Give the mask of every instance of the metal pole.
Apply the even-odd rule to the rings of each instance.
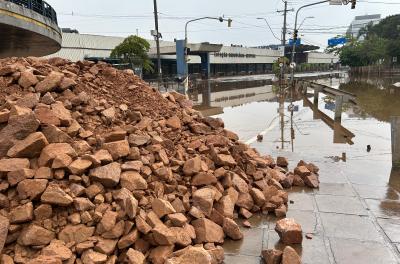
[[[157,57],[158,75],[158,89],[160,89],[160,86],[162,82],[162,69],[160,51],[160,40],[159,42],[160,37],[158,19],[158,13],[157,4],[157,0],[154,0],[154,14],[155,22],[156,38]]]
[[[298,15],[300,10],[301,10],[304,8],[320,4],[330,2],[329,0],[324,0],[326,1],[321,1],[309,4],[302,6],[297,10],[295,20],[295,24],[294,28],[293,35],[294,36],[297,29]],[[296,40],[294,37],[293,42],[292,50],[291,63],[291,68],[292,66],[291,73],[291,84],[293,87],[294,81],[294,74],[295,68],[293,64],[294,63],[295,55],[296,44]]]
[[[284,13],[284,23],[282,35],[283,56],[282,59],[283,59],[282,63],[281,72],[281,78],[280,76],[281,82],[281,87],[282,89],[282,85],[284,78],[285,80],[285,71],[286,67],[285,63],[286,53],[286,43],[287,25],[287,11],[288,13],[287,6],[287,1],[285,1],[284,4],[285,4]]]
[[[227,21],[229,20],[223,19],[222,17],[216,18],[218,17],[200,17],[202,18],[193,19],[186,22],[185,27],[185,45],[184,43],[185,53],[186,71],[186,77],[184,85],[185,85],[185,89],[188,89],[189,83],[189,75],[188,58],[188,25],[193,22],[201,20],[210,19],[215,20],[219,20],[220,22]]]

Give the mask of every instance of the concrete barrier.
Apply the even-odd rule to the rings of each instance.
[[[0,58],[16,56],[43,56],[55,53],[61,48],[61,43],[62,39],[61,30],[56,23],[49,18],[25,7],[6,1],[0,1]]]

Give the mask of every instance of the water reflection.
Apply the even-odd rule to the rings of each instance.
[[[303,99],[303,104],[311,109],[313,113],[314,120],[320,119],[334,131],[333,139],[333,143],[338,144],[347,144],[352,145],[355,143],[351,140],[356,136],[350,131],[341,125],[342,121],[342,108],[343,98],[339,96],[334,101],[329,103],[334,105],[334,119],[333,119],[323,112],[318,109],[318,101],[314,100],[314,104],[305,96]],[[331,110],[333,108],[328,108]]]
[[[380,121],[389,122],[392,116],[400,116],[400,106],[399,102],[400,98],[400,89],[392,84],[400,81],[400,77],[389,77],[391,78],[372,79],[358,78],[354,78],[347,82],[340,85],[339,89],[355,94],[357,97],[358,108],[356,110],[359,115],[364,118],[372,117]]]
[[[231,79],[228,81],[218,81],[214,80],[200,81],[193,84],[192,88],[188,90],[188,96],[195,104],[194,108],[206,116],[220,115],[224,113],[224,109],[230,107],[232,108],[239,107],[255,102],[273,102],[278,103],[276,118],[279,120],[280,134],[280,149],[285,149],[285,144],[290,144],[293,152],[294,150],[294,141],[296,137],[296,132],[293,117],[298,110],[296,103],[303,102],[303,106],[309,107],[313,112],[313,116],[315,120],[320,119],[330,127],[334,131],[333,142],[337,144],[354,144],[352,140],[355,136],[352,132],[342,126],[341,121],[342,109],[348,110],[347,101],[343,103],[343,97],[337,97],[329,103],[331,107],[335,108],[334,120],[328,115],[318,109],[319,95],[319,90],[315,90],[313,95],[308,94],[301,91],[282,88],[272,84],[271,80],[237,80]],[[290,128],[290,139],[286,139],[285,131],[287,124]],[[290,103],[286,110],[284,105]],[[314,98],[311,104],[310,97]]]
[[[226,107],[234,107],[241,106],[248,103],[255,102],[269,101],[273,100],[276,96],[273,90],[272,80],[256,80],[248,81],[244,80],[233,82],[235,81],[216,81],[212,80],[198,81],[194,83],[192,88],[188,90],[187,94],[194,103],[195,104],[194,108],[202,112],[204,115],[209,116],[209,110],[217,107],[221,111]]]

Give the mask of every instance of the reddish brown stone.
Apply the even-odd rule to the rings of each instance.
[[[223,226],[223,230],[226,235],[230,238],[234,240],[239,240],[243,239],[243,235],[235,221],[229,218],[225,218],[224,221]]]
[[[209,220],[205,218],[201,219],[198,219],[192,222],[193,227],[195,228],[196,236],[195,242],[198,243],[210,242],[213,243],[222,243],[224,240],[224,233],[222,227],[216,224],[210,220]]]
[[[282,260],[282,264],[301,264],[301,259],[300,257],[295,250],[291,247],[287,245],[283,251]]]
[[[297,223],[296,223],[294,219],[288,218],[284,218],[284,219],[277,221],[276,225],[275,230],[278,234],[280,237],[281,241],[285,244],[301,244],[303,239],[301,226]]]
[[[283,252],[279,250],[273,249],[266,249],[268,250],[263,250],[261,254],[264,260],[264,263],[267,264],[281,264]]]

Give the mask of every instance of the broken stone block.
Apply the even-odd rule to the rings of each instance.
[[[297,253],[292,247],[288,246],[286,246],[283,251],[282,260],[282,264],[301,264],[301,259],[300,257]]]
[[[75,175],[79,175],[83,174],[86,170],[92,166],[92,162],[88,160],[82,159],[78,159],[74,161],[69,165],[68,164],[68,168],[71,173]],[[54,165],[54,163],[55,159],[53,162],[53,167]]]
[[[137,229],[133,229],[130,233],[124,236],[118,241],[117,245],[119,249],[123,249],[128,247],[132,245],[136,242],[139,237],[139,234]]]
[[[24,246],[42,246],[47,245],[55,238],[55,234],[53,232],[34,224],[25,227],[20,234],[18,238],[18,243]]]
[[[275,230],[278,234],[281,240],[284,244],[301,244],[303,239],[301,226],[297,223],[296,223],[294,219],[289,218],[285,218],[278,221],[277,221],[276,225]]]
[[[29,113],[21,116],[10,116],[7,124],[4,128],[0,130],[0,157],[4,157],[7,153],[9,149],[13,146],[15,140],[21,140],[25,138],[29,135],[35,132],[38,128],[40,124],[33,113]]]
[[[7,155],[8,156],[12,158],[32,158],[38,156],[46,145],[48,145],[48,142],[44,135],[40,132],[30,134],[27,138],[23,139],[25,140],[17,141],[13,147],[8,150]]]
[[[175,252],[170,256],[168,258],[165,262],[166,264],[185,263],[197,263],[208,264],[212,264],[212,258],[210,254],[202,247],[196,247],[190,246]]]
[[[51,205],[46,204],[42,204],[38,206],[34,211],[35,220],[42,220],[51,218],[52,214],[52,209]]]
[[[154,199],[152,203],[152,208],[154,212],[155,213],[156,213],[159,218],[161,218],[166,215],[176,213],[175,209],[173,207],[168,201],[161,199]]]
[[[152,231],[153,237],[157,245],[173,245],[176,241],[176,234],[169,228],[162,224],[161,225],[157,225]]]
[[[139,231],[144,234],[145,234],[149,233],[152,229],[152,228],[141,216],[137,216],[135,219],[136,226]]]
[[[73,158],[77,156],[76,152],[75,151],[70,144],[66,143],[54,143],[46,146],[42,151],[40,156],[38,160],[38,165],[41,166],[47,166],[51,162],[58,156],[61,154],[65,154],[68,155]]]
[[[65,108],[64,104],[61,102],[57,101],[51,105],[51,110],[60,121],[60,125],[62,126],[66,126],[67,127],[71,125],[74,120],[73,119],[69,110]]]
[[[168,215],[168,219],[171,221],[172,225],[178,227],[182,227],[186,224],[188,220],[186,216],[184,214],[180,213],[173,213]]]
[[[10,111],[8,109],[4,109],[0,111],[0,123],[4,123],[8,122],[10,114]]]
[[[127,260],[128,264],[144,264],[145,262],[145,256],[140,252],[131,248],[126,252]]]
[[[262,191],[256,188],[252,188],[250,191],[250,193],[252,197],[254,202],[257,206],[261,207],[265,204],[266,200],[264,195]]]
[[[225,195],[227,196],[224,196],[216,203],[214,207],[218,212],[224,216],[229,218],[233,218],[234,210],[234,206],[235,206],[231,199],[229,195]]]
[[[319,179],[317,175],[313,174],[306,176],[303,178],[303,180],[306,186],[307,186],[311,188],[319,188]]]
[[[8,219],[7,218],[0,215],[0,252],[2,252],[4,246],[7,239],[8,231],[10,224]]]
[[[18,183],[17,188],[18,195],[20,199],[28,199],[33,200],[40,196],[45,190],[47,186],[48,180],[42,179],[27,179]]]
[[[30,179],[34,177],[35,171],[30,169],[21,169],[23,170],[19,170],[10,172],[7,173],[7,180],[10,185],[10,186],[14,186],[18,184],[20,182],[26,179]]]
[[[94,246],[95,251],[108,255],[112,255],[114,252],[115,251],[118,240],[116,239],[109,239],[99,238],[99,239],[95,247]]]
[[[68,206],[73,203],[73,200],[71,196],[70,196],[56,184],[50,184],[41,196],[41,201],[45,203],[52,204],[60,206]]]
[[[132,146],[137,147],[145,145],[151,140],[150,136],[146,135],[142,135],[130,134],[128,140],[129,144]]]
[[[202,211],[205,215],[209,216],[211,213],[213,207],[213,203],[216,195],[215,190],[214,190],[210,188],[203,188],[194,192],[192,197],[193,201],[193,206],[196,207]]]
[[[200,172],[201,168],[201,162],[202,162],[200,157],[197,157],[190,159],[186,161],[183,167],[183,171],[185,175],[190,176]]]
[[[181,127],[181,123],[179,118],[176,115],[172,117],[168,119],[167,118],[166,125],[169,127],[173,129],[180,129]]]
[[[277,157],[277,163],[276,161],[277,166],[286,168],[289,164],[288,160],[286,159],[288,158],[282,157]]]
[[[226,235],[230,238],[234,240],[239,240],[243,239],[243,234],[240,230],[239,226],[237,225],[235,221],[229,218],[225,218],[223,224],[223,230]]]
[[[164,264],[168,256],[170,256],[173,252],[174,249],[174,245],[170,245],[166,246],[159,246],[152,249],[151,250],[148,258],[149,258],[150,261],[155,264]]]
[[[234,159],[231,155],[223,154],[218,154],[216,158],[216,163],[221,166],[233,166],[237,165],[236,161]]]
[[[99,182],[105,186],[110,187],[116,186],[119,183],[121,174],[121,167],[119,163],[113,162],[113,163],[100,167],[92,169],[90,172],[89,176],[94,180]]]
[[[83,252],[81,258],[83,264],[101,264],[106,263],[107,259],[107,255],[94,251],[91,249],[90,249]]]
[[[190,183],[194,186],[211,185],[217,183],[217,178],[211,173],[203,172],[199,172],[201,173],[198,173],[192,177],[192,182]]]
[[[310,175],[311,173],[306,166],[299,166],[294,169],[294,173],[298,175],[303,178],[304,177]]]
[[[96,232],[101,234],[108,231],[112,230],[113,228],[116,224],[118,213],[113,211],[108,210],[108,211],[105,212],[100,222],[97,226]]]
[[[267,264],[281,264],[283,252],[279,250],[273,249],[266,249],[268,250],[263,250],[261,254],[264,260],[264,263]]]
[[[54,257],[59,258],[63,261],[68,260],[71,258],[72,258],[72,251],[67,247],[63,241],[59,240],[52,240],[50,244],[42,250],[42,254],[46,256],[50,256]]]
[[[52,91],[59,86],[64,76],[61,73],[52,71],[49,75],[45,77],[45,79],[36,84],[35,88],[37,92],[39,92],[43,94]]]
[[[78,197],[73,199],[74,207],[77,210],[82,212],[94,209],[95,207],[95,205],[87,198],[82,197]]]
[[[12,209],[9,216],[11,225],[12,224],[17,224],[27,222],[32,220],[33,218],[33,204],[30,202]]]
[[[122,187],[127,189],[131,191],[140,190],[147,190],[148,186],[146,181],[138,172],[134,171],[126,171],[121,174],[120,182]]]
[[[75,243],[79,243],[83,242],[87,240],[92,236],[93,236],[95,229],[94,227],[87,227],[86,225],[80,224],[78,225],[68,225],[61,230],[58,234],[58,239],[63,241],[66,243],[74,242]]]
[[[200,219],[198,219],[192,222],[192,226],[194,227],[196,233],[196,237],[195,242],[198,243],[223,243],[224,239],[224,232],[221,226],[220,226],[208,219],[204,218]]]
[[[0,173],[3,172],[9,172],[16,171],[24,169],[29,169],[30,165],[30,163],[28,159],[20,158],[12,158],[10,159],[1,159],[0,162]]]
[[[114,160],[120,159],[120,158],[128,156],[130,152],[130,148],[129,144],[127,140],[123,140],[121,141],[117,141],[106,143],[103,146],[104,149],[108,150]]]
[[[37,78],[32,72],[32,71],[27,70],[22,72],[21,71],[21,75],[19,79],[18,84],[25,89],[35,85],[39,82]]]

